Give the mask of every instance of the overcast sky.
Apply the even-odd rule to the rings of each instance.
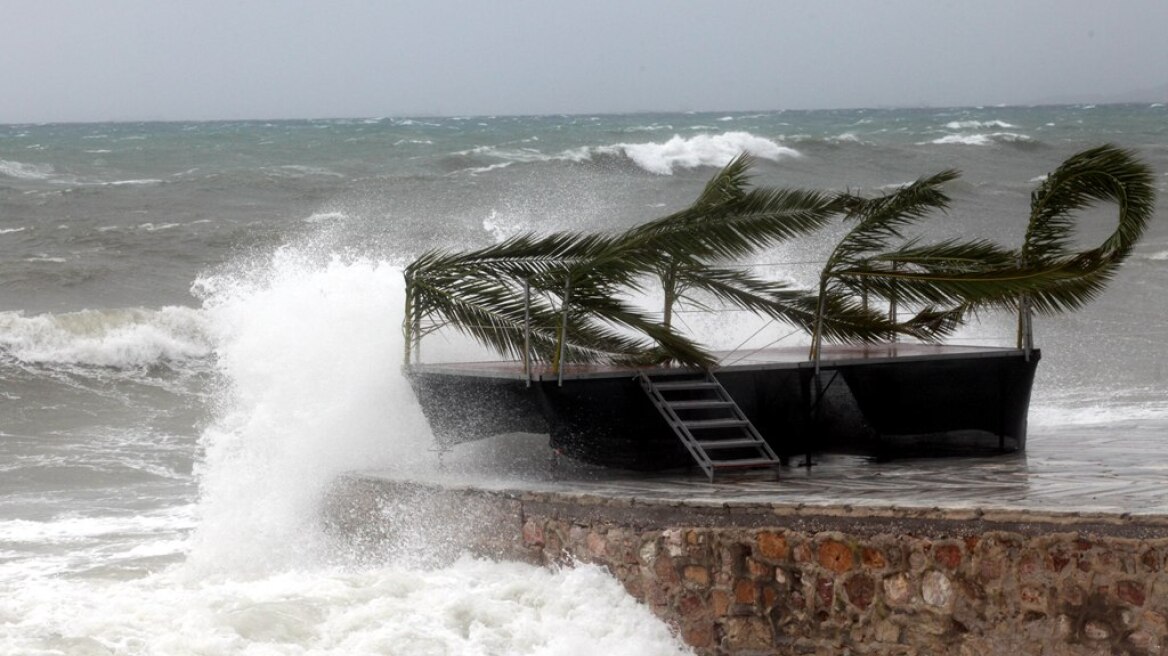
[[[1168,0],[850,0],[478,0],[0,0],[0,123],[23,122],[563,113],[1022,104],[1064,99],[1105,99],[1141,89],[1155,89],[1154,100],[1168,95]]]

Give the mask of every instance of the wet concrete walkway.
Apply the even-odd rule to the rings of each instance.
[[[551,473],[546,456],[546,437],[511,437],[509,442],[483,442],[465,445],[446,457],[442,472],[425,476],[428,482],[496,490],[550,492],[701,505],[722,504],[782,504],[787,505],[959,509],[996,509],[1168,516],[1168,437],[1161,427],[1132,422],[1104,427],[1032,428],[1026,453],[995,456],[916,459],[880,462],[858,456],[826,455],[815,457],[815,467],[784,466],[777,481],[770,470],[724,474],[712,484],[697,470],[650,474],[568,466]],[[365,472],[379,477],[400,478],[391,473]],[[499,454],[508,451],[516,457]]]

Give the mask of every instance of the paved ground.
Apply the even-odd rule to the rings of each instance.
[[[1135,422],[1105,427],[1077,427],[1066,429],[1032,429],[1026,453],[1000,456],[935,458],[879,462],[856,456],[820,456],[813,468],[784,467],[777,482],[770,470],[729,474],[710,484],[699,471],[646,474],[563,466],[554,475],[549,471],[544,438],[515,436],[466,445],[445,458],[443,471],[426,479],[485,487],[567,492],[699,503],[748,502],[896,507],[1015,509],[1168,515],[1168,437],[1160,426],[1146,426]]]

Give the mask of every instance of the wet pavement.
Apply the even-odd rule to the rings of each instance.
[[[1168,437],[1161,426],[1128,422],[1104,427],[1032,428],[1026,453],[972,457],[919,458],[880,462],[860,456],[826,455],[814,457],[814,467],[783,466],[776,481],[772,469],[722,474],[711,484],[698,469],[651,474],[584,467],[562,462],[553,469],[544,436],[508,436],[462,446],[443,457],[443,470],[425,477],[430,482],[488,489],[563,493],[705,505],[725,503],[956,509],[996,509],[1168,516]]]

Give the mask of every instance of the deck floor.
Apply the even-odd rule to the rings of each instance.
[[[425,480],[452,485],[468,485],[482,488],[558,492],[671,501],[698,504],[746,503],[775,503],[812,505],[960,509],[1000,509],[1168,516],[1168,439],[1159,427],[1132,422],[1112,425],[1047,428],[1032,426],[1027,453],[1000,456],[940,458],[877,462],[857,456],[821,455],[813,468],[784,467],[777,482],[769,470],[729,473],[710,484],[698,470],[651,474],[596,469],[563,467],[553,476],[539,453],[527,454],[529,466],[508,472],[496,462],[484,463],[481,450],[448,455],[446,467],[440,472],[425,475]],[[400,479],[420,476],[416,473],[366,472],[370,476]],[[480,444],[467,449],[491,448]],[[533,435],[528,444],[539,444]]]
[[[1018,352],[1008,348],[943,344],[886,343],[863,345],[824,345],[820,361],[829,367],[836,363],[851,361],[911,357],[920,358],[983,354],[988,355]],[[808,349],[805,345],[737,352],[713,352],[721,368],[772,366],[779,367],[795,367],[808,362]],[[414,365],[418,372],[494,378],[522,379],[524,375],[522,361],[478,361],[474,362],[428,362]],[[637,368],[606,363],[589,364],[565,364],[563,377],[567,380],[618,375],[636,375]],[[536,364],[531,371],[533,379],[553,380],[556,376],[547,364]]]

